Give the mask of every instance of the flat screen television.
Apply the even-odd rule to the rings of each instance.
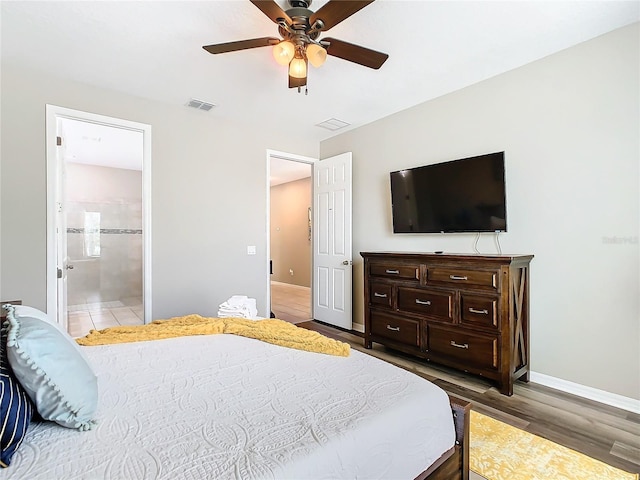
[[[504,151],[489,154],[390,172],[392,204],[393,233],[497,232],[507,231],[506,211]]]

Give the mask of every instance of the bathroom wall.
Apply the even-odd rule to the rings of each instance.
[[[73,265],[73,269],[68,271],[68,305],[119,301],[142,296],[143,277],[142,268],[143,241],[142,228],[142,172],[140,171],[72,163],[67,163],[66,178],[67,243],[68,263]]]

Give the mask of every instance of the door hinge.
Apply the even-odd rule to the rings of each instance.
[[[62,270],[61,268],[57,268],[57,278],[60,279],[62,278]]]
[[[56,142],[57,146],[61,146],[62,144],[62,137],[58,136],[56,138]]]

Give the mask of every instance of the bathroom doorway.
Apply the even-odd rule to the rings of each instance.
[[[60,322],[73,337],[85,335],[92,329],[100,329],[121,325],[136,325],[145,323],[145,292],[149,286],[146,276],[148,212],[147,176],[145,171],[145,131],[120,125],[94,121],[78,116],[59,115],[56,119],[59,134],[57,159],[58,183],[58,217],[56,221],[58,296],[56,308]]]
[[[65,194],[67,261],[67,293],[68,331],[73,336],[85,335],[91,329],[100,329],[121,325],[144,324],[143,299],[142,181],[143,147],[142,132],[129,130],[72,119],[61,119],[65,142]]]

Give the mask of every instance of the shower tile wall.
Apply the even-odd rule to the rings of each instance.
[[[120,302],[124,305],[141,304],[143,279],[142,266],[142,173],[138,171],[72,163],[68,163],[66,175],[67,247],[68,263],[73,265],[73,269],[68,271],[68,303],[70,307],[86,304],[99,304],[109,302]],[[92,228],[100,232],[92,235]]]

